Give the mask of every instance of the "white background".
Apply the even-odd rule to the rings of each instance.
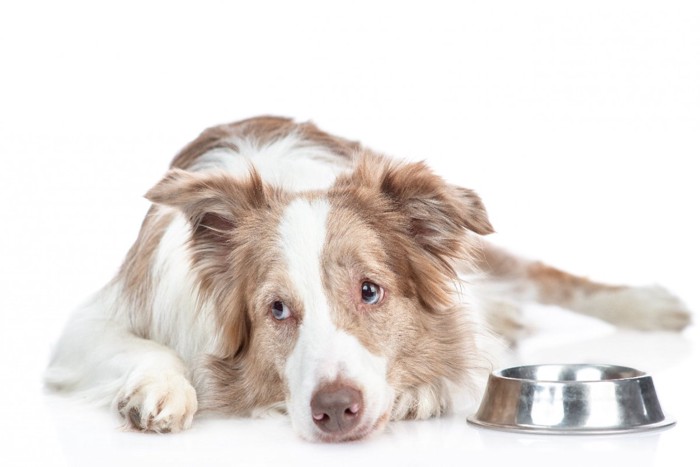
[[[541,309],[530,310],[543,332],[522,345],[523,361],[601,360],[634,365],[653,372],[664,403],[680,419],[677,427],[659,434],[595,438],[533,437],[488,432],[465,425],[463,415],[420,423],[396,423],[385,433],[364,442],[327,446],[297,440],[285,420],[200,419],[191,432],[168,437],[121,433],[113,416],[42,393],[40,378],[51,348],[70,310],[111,277],[136,234],[148,204],[141,196],[163,174],[172,156],[206,126],[268,113],[313,120],[322,128],[399,157],[426,161],[449,180],[478,190],[498,232],[493,239],[520,252],[600,280],[638,284],[661,283],[683,298],[692,310],[700,309],[697,268],[700,263],[697,160],[700,153],[700,3],[692,1],[580,1],[456,2],[223,2],[5,2],[0,5],[0,358],[4,434],[0,438],[0,465],[100,465],[151,462],[181,465],[230,464],[234,465],[360,463],[401,465],[503,463],[579,463],[634,462],[639,465],[677,465],[691,461],[679,453],[696,439],[699,333],[695,326],[682,335],[620,333],[606,326]]]

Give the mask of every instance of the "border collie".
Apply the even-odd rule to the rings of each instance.
[[[261,117],[207,129],[174,158],[169,172],[145,195],[153,204],[117,276],[74,314],[56,347],[46,375],[47,385],[60,391],[76,391],[110,404],[132,429],[165,433],[188,429],[197,411],[216,411],[246,416],[277,409],[288,413],[295,430],[305,439],[316,441],[356,440],[381,429],[389,420],[433,418],[453,408],[459,395],[477,384],[494,366],[488,343],[492,334],[513,341],[522,328],[517,306],[526,301],[555,304],[626,327],[680,330],[689,323],[689,313],[681,302],[662,288],[614,286],[596,283],[501,250],[481,238],[493,231],[480,198],[472,190],[448,184],[422,163],[397,162],[353,142],[322,132],[315,125],[274,117]]]

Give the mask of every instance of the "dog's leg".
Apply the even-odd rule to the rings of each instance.
[[[638,287],[609,285],[591,281],[585,278],[573,275],[542,263],[521,258],[489,243],[483,241],[483,253],[477,260],[478,271],[482,275],[475,281],[477,291],[481,290],[487,297],[499,297],[503,300],[514,300],[521,303],[534,302],[558,306],[601,319],[621,327],[643,330],[667,330],[680,331],[690,323],[690,312],[679,299],[663,288],[658,286]],[[498,318],[486,318],[492,321]]]
[[[187,371],[185,364],[174,351],[153,341],[139,337],[130,332],[127,326],[113,317],[103,317],[103,310],[109,308],[103,296],[77,312],[67,326],[58,344],[45,377],[48,386],[59,390],[74,391],[91,400],[111,404],[125,420],[128,426],[138,430],[161,432],[173,432],[188,428],[197,409],[197,396],[186,375]]]

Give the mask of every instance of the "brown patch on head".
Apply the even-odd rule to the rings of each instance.
[[[223,351],[227,355],[234,355],[244,351],[249,333],[249,318],[245,315],[246,305],[240,301],[245,292],[239,288],[244,287],[248,279],[256,279],[254,266],[272,259],[264,257],[271,249],[263,247],[275,241],[271,231],[284,203],[285,195],[263,183],[258,174],[253,169],[248,179],[237,179],[226,173],[206,174],[192,173],[174,169],[146,195],[153,202],[177,208],[191,221],[193,231],[192,238],[193,268],[199,276],[204,298],[214,300],[220,325],[226,328],[228,348]]]
[[[285,391],[281,378],[283,356],[290,352],[296,328],[292,325],[273,326],[270,319],[270,305],[276,300],[284,299],[286,303],[294,304],[294,296],[279,297],[280,291],[292,291],[284,271],[277,233],[282,212],[293,196],[265,184],[254,170],[247,179],[237,179],[226,173],[193,173],[174,169],[146,195],[154,202],[178,208],[189,220],[192,226],[191,250],[193,259],[192,268],[199,278],[201,303],[212,303],[219,326],[224,330],[222,346],[215,355],[209,356],[195,377],[198,381],[200,406],[204,410],[218,410],[241,414],[250,413],[252,410],[283,403]]]
[[[213,149],[226,148],[238,153],[238,147],[235,142],[238,139],[248,139],[262,145],[268,144],[292,134],[296,134],[307,144],[321,146],[339,157],[350,160],[353,155],[361,149],[360,144],[320,131],[312,122],[296,123],[289,118],[262,116],[224,125],[216,126],[205,130],[193,141],[184,148],[172,161],[171,167],[185,169],[191,167],[201,155]]]
[[[410,297],[415,295],[427,309],[433,310],[451,306],[453,285],[457,277],[452,264],[455,259],[469,259],[472,247],[466,229],[484,235],[493,231],[481,201],[472,191],[449,185],[433,173],[422,163],[398,164],[376,155],[365,153],[358,161],[357,168],[352,174],[340,178],[331,193],[332,197],[345,200],[350,209],[354,209],[384,239],[391,240],[386,243],[386,253],[394,270],[405,284],[404,293]]]
[[[325,286],[333,300],[336,325],[353,335],[369,350],[388,359],[388,379],[403,407],[396,415],[402,418],[423,417],[444,412],[450,403],[446,398],[447,382],[464,383],[472,364],[470,350],[475,352],[474,336],[465,311],[456,300],[453,288],[458,279],[452,265],[455,259],[469,259],[472,247],[466,230],[484,234],[492,231],[481,201],[472,191],[452,186],[433,174],[424,164],[397,164],[375,155],[365,154],[359,161],[355,172],[339,179],[328,195],[332,207],[328,224],[328,238],[323,263]],[[363,305],[355,298],[364,280],[378,284],[385,289],[385,297],[377,306]],[[419,399],[426,399],[417,388],[435,396],[430,409],[420,406]]]

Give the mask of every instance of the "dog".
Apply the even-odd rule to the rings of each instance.
[[[314,125],[276,117],[259,117],[207,129],[175,157],[167,174],[145,196],[152,204],[137,238],[115,278],[73,314],[55,348],[45,378],[48,386],[59,391],[77,392],[111,405],[131,429],[163,433],[189,428],[197,411],[214,411],[245,416],[271,411],[287,412],[295,431],[306,440],[329,442],[356,440],[381,430],[389,420],[430,418],[452,410],[468,388],[474,388],[493,367],[493,340],[515,341],[523,328],[518,306],[529,301],[558,305],[629,328],[682,330],[691,318],[682,302],[660,287],[631,287],[600,284],[512,254],[484,240],[493,230],[482,201],[474,191],[446,183],[423,163],[398,162],[356,143],[324,132]]]

